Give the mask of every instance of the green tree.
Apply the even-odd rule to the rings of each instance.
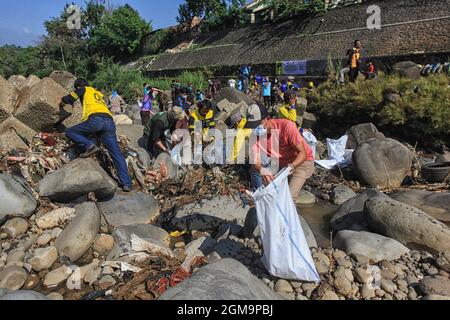
[[[325,4],[325,0],[305,0],[301,1],[297,0],[261,0],[261,3],[266,6],[265,14],[264,15],[266,20],[269,20],[272,14],[275,16],[274,20],[277,21],[291,18],[303,15],[309,15],[318,13],[326,11]]]
[[[142,19],[137,11],[127,4],[113,11],[112,13],[103,15],[100,24],[91,30],[90,47],[93,51],[102,52],[106,56],[114,57],[116,60],[126,58],[127,56],[136,54],[141,50],[144,37],[152,30],[151,24]]]
[[[243,5],[247,2],[244,0],[186,0],[185,3],[180,5],[177,20],[180,23],[190,22],[195,16],[203,19],[205,32],[225,27],[238,27],[244,25],[248,20],[247,14],[243,11]]]

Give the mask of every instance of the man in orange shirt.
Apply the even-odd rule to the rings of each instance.
[[[289,183],[292,196],[295,202],[298,197],[306,181],[314,174],[315,169],[313,152],[305,140],[300,133],[295,123],[285,119],[272,119],[264,106],[252,105],[247,112],[247,121],[246,128],[255,129],[254,134],[260,139],[251,146],[254,163],[251,173],[253,188],[257,189],[264,184],[269,185],[274,179],[274,175],[268,168],[267,158],[278,159],[279,163],[279,169],[290,168],[291,174]]]
[[[350,82],[355,82],[359,74],[360,68],[361,50],[362,48],[360,40],[356,40],[355,43],[351,57],[351,62],[349,78],[350,76]]]

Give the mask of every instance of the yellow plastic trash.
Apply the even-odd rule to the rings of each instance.
[[[188,233],[186,232],[188,231],[181,231],[183,232],[177,231],[170,233],[170,236],[174,238],[178,238]]]

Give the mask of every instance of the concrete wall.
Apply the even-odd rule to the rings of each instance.
[[[257,65],[273,66],[277,61],[290,60],[311,60],[309,74],[316,74],[323,66],[323,62],[330,56],[334,59],[343,59],[355,39],[360,39],[364,46],[363,56],[380,57],[391,57],[450,53],[450,0],[391,0],[389,1],[367,1],[362,4],[335,9],[306,21],[289,21],[278,25],[252,26],[237,30],[198,35],[194,43],[203,48],[175,54],[163,54],[143,70],[149,74],[164,74],[185,69],[218,68],[236,66],[250,62]],[[379,5],[381,9],[382,23],[382,30],[367,30],[367,7],[374,4]]]

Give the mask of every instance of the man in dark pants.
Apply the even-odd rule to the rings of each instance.
[[[162,153],[169,153],[170,150],[166,143],[166,137],[165,132],[168,130],[172,132],[176,129],[177,122],[187,119],[186,113],[179,107],[173,107],[172,109],[166,112],[161,112],[152,117],[144,129],[145,134],[148,138],[147,149],[155,159]]]
[[[360,40],[356,40],[354,46],[353,50],[352,48],[351,63],[349,76],[350,78],[350,82],[354,83],[357,79],[359,74],[360,68],[361,52],[362,48]]]
[[[109,152],[113,160],[123,191],[128,192],[132,191],[132,182],[128,172],[128,168],[124,157],[117,142],[116,127],[113,120],[112,115],[103,99],[103,94],[92,87],[90,87],[88,82],[84,79],[77,79],[74,86],[75,88],[74,92],[62,98],[60,105],[61,108],[68,104],[72,105],[79,99],[83,106],[83,114],[82,123],[66,130],[66,136],[71,140],[79,145],[85,152],[79,156],[82,158],[86,158],[100,151],[95,142],[87,137],[94,135],[98,136]]]

